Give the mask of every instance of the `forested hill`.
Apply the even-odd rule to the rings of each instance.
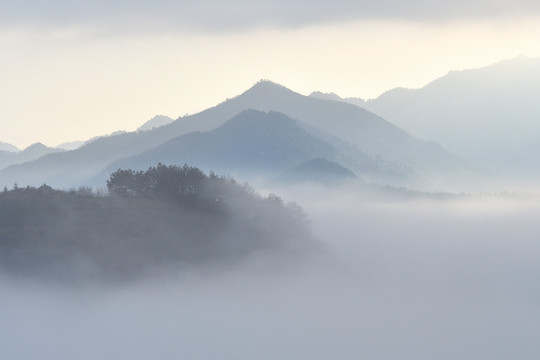
[[[289,251],[312,245],[311,236],[301,209],[293,204],[285,204],[276,196],[261,197],[248,186],[237,184],[234,180],[211,173],[207,175],[197,168],[159,165],[144,171],[119,170],[112,174],[107,183],[108,193],[97,194],[86,188],[69,191],[55,190],[48,186],[7,189],[0,193],[0,266],[2,271],[33,276],[42,276],[62,281],[76,281],[90,278],[131,279],[158,268],[214,263],[230,264],[260,250]]]

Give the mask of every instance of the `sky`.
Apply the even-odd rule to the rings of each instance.
[[[0,97],[1,141],[23,148],[39,141],[52,147],[67,141],[82,140],[120,130],[132,131],[155,115],[162,114],[175,118],[197,112],[243,92],[260,79],[270,79],[307,96],[312,91],[334,92],[344,97],[373,98],[396,86],[418,88],[450,71],[484,66],[521,55],[540,58],[540,4],[536,1],[439,1],[419,0],[403,2],[399,0],[363,1],[248,0],[225,1],[210,0],[110,1],[0,1]]]

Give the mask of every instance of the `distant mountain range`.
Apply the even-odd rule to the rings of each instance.
[[[137,167],[152,165],[157,161],[179,164],[192,161],[200,162],[192,165],[213,167],[227,173],[238,170],[245,172],[250,169],[276,177],[278,172],[318,157],[337,162],[350,168],[363,178],[383,183],[411,186],[422,186],[450,180],[455,176],[469,176],[475,172],[474,168],[433,142],[426,142],[413,137],[382,118],[366,110],[350,104],[300,95],[280,85],[267,81],[261,81],[242,94],[197,114],[182,117],[169,124],[147,130],[98,138],[72,151],[46,155],[33,162],[15,165],[0,171],[0,183],[10,185],[14,183],[37,185],[45,183],[58,187],[78,186],[83,184],[102,185],[100,174],[122,164]],[[270,153],[263,156],[261,149],[265,146]],[[275,142],[264,141],[265,134]],[[244,112],[250,109],[260,112]]]
[[[60,152],[61,150],[55,148],[51,148],[44,145],[40,143],[35,143],[28,147],[22,151],[13,152],[9,151],[0,151],[0,169],[3,169],[9,166],[14,164],[18,164],[27,162],[32,161],[39,158],[44,155]]]
[[[540,60],[522,56],[483,68],[452,72],[419,89],[394,88],[375,99],[365,101],[359,98],[341,98],[333,93],[314,92],[307,97],[269,81],[260,81],[243,93],[199,113],[174,120],[162,115],[152,118],[132,133],[119,132],[85,141],[61,144],[62,151],[36,144],[22,151],[9,144],[0,143],[0,185],[10,186],[14,183],[36,185],[46,183],[59,188],[83,185],[101,185],[107,173],[121,166],[140,169],[161,162],[176,164],[187,163],[229,174],[250,174],[274,178],[285,171],[317,158],[332,162],[351,170],[361,179],[378,183],[433,190],[452,190],[456,184],[469,184],[474,180],[485,181],[487,175],[497,174],[534,181],[540,176],[540,103],[536,97],[540,92]]]
[[[74,150],[85,144],[85,141],[72,141],[68,142],[65,142],[58,145],[54,148],[65,150]]]
[[[0,151],[16,152],[20,151],[17,147],[11,144],[3,142],[0,142]]]
[[[165,125],[166,125],[174,121],[175,120],[167,116],[161,115],[156,115],[151,119],[146,122],[138,128],[137,127],[137,131],[145,131]]]
[[[245,110],[217,128],[206,132],[192,132],[175,138],[135,156],[118,160],[108,167],[106,174],[119,168],[126,168],[142,170],[159,162],[170,164],[184,162],[208,170],[214,170],[220,173],[239,174],[243,175],[255,172],[260,175],[265,175],[269,176],[316,157],[322,157],[334,159],[338,158],[338,150],[316,137],[310,134],[297,125],[295,121],[283,114],[275,112],[263,112],[255,110]]]
[[[132,157],[123,158],[111,164],[94,182],[99,183],[104,181],[109,173],[119,168],[126,168],[141,170],[159,162],[176,164],[180,161],[206,169],[253,180],[270,179],[284,171],[315,158],[322,158],[342,162],[353,168],[366,178],[390,181],[406,180],[412,174],[398,166],[370,156],[359,151],[354,152],[349,150],[337,140],[323,136],[316,136],[307,131],[296,121],[281,113],[246,110],[216,129],[203,132],[193,132],[180,136],[154,148]]]
[[[340,101],[349,103],[360,107],[364,107],[366,103],[365,99],[354,97],[342,98],[336,94],[334,93],[325,93],[318,91],[314,91],[308,96],[324,100]]]
[[[449,150],[486,168],[500,174],[525,175],[540,175],[540,102],[538,98],[540,91],[540,60],[521,56],[511,60],[507,60],[487,67],[462,71],[453,71],[419,89],[410,89],[398,88],[387,92],[376,99],[367,101],[363,106],[369,110],[375,112],[414,135],[426,139],[436,141]]]

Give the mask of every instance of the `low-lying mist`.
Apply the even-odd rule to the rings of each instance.
[[[262,251],[253,253],[225,269],[208,271],[203,268],[164,272],[122,285],[96,284],[84,287],[57,285],[5,275],[0,279],[2,319],[0,334],[3,356],[7,358],[148,359],[491,359],[537,359],[540,349],[537,339],[540,329],[540,245],[537,235],[540,201],[505,197],[455,197],[444,200],[426,198],[393,200],[335,191],[295,191],[283,194],[284,199],[298,201],[310,217],[312,231],[323,244],[324,250],[286,257]]]
[[[294,203],[285,204],[277,195],[261,196],[247,185],[240,185],[230,178],[209,174],[190,166],[179,167],[160,164],[145,171],[119,170],[113,173],[107,183],[107,192],[99,194],[88,188],[69,191],[55,190],[48,186],[6,189],[0,193],[0,270],[20,276],[39,278],[44,281],[60,282],[85,285],[94,281],[119,283],[136,280],[157,272],[173,272],[179,269],[183,271],[192,267],[211,268],[229,267],[247,256],[263,252],[276,253],[285,257],[316,250],[320,246],[311,234],[302,209]]]

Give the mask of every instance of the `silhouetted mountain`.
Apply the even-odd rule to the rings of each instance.
[[[38,142],[31,145],[22,151],[21,150],[20,155],[24,155],[29,158],[38,158],[46,154],[60,151],[57,149],[48,147],[43,144],[39,142]]]
[[[17,147],[11,144],[3,142],[0,142],[0,151],[16,152],[20,151]]]
[[[350,180],[358,180],[355,174],[350,170],[335,162],[320,158],[316,158],[299,165],[286,171],[274,180],[279,183],[283,183],[287,184],[292,183],[317,183],[325,185],[338,185]]]
[[[93,142],[98,139],[102,138],[119,136],[120,135],[126,134],[129,132],[122,130],[118,130],[106,135],[96,136],[93,137],[87,140],[81,141],[77,141],[65,142],[56,146],[55,148],[65,150],[75,150],[79,148],[84,145],[86,145]]]
[[[70,187],[88,183],[89,179],[93,178],[112,162],[122,157],[131,156],[156,146],[171,138],[170,134],[160,134],[154,137],[147,135],[153,131],[127,133],[114,136],[108,136],[93,138],[77,149],[54,154],[48,154],[38,160],[28,163],[13,165],[0,171],[0,184],[10,186],[15,182],[38,186],[45,183],[58,187]]]
[[[232,112],[240,108],[251,108],[266,111],[279,111],[298,121],[300,125],[306,124],[305,128],[309,131],[315,128],[341,139],[356,147],[364,153],[400,165],[405,168],[410,168],[413,172],[443,181],[449,180],[451,176],[470,176],[472,167],[446,151],[434,142],[426,142],[414,138],[390,123],[376,115],[356,106],[340,102],[323,100],[298,94],[280,85],[267,81],[262,81],[241,95],[237,97],[199,114],[198,120],[210,127],[215,126],[216,112]],[[189,121],[177,121],[163,128],[174,127],[193,128],[195,118],[190,118]]]
[[[360,98],[353,97],[343,98],[334,93],[325,93],[318,91],[314,91],[308,96],[320,99],[327,100],[339,101],[349,103],[360,107],[364,107],[366,101]]]
[[[0,183],[9,184],[15,182],[39,185],[45,182],[57,186],[71,186],[85,183],[90,178],[118,159],[142,153],[178,136],[195,131],[208,131],[216,128],[246,109],[255,109],[265,111],[279,111],[296,120],[310,132],[324,132],[345,142],[358,149],[358,153],[366,154],[375,159],[394,164],[422,175],[438,175],[445,180],[449,174],[468,171],[461,161],[433,143],[428,143],[414,138],[378,116],[356,106],[339,102],[322,100],[298,94],[282,86],[265,81],[258,83],[243,94],[197,114],[180,118],[172,123],[151,130],[98,139],[75,150],[62,154],[49,155],[34,163],[14,166],[0,171]]]
[[[487,67],[462,71],[454,71],[432,82],[420,89],[394,89],[365,104],[366,108],[379,114],[416,136],[436,141],[460,156],[502,173],[512,173],[532,170],[540,174],[540,102],[537,97],[540,92],[540,59],[521,57],[504,61]]]
[[[146,122],[138,128],[137,127],[137,131],[145,131],[165,125],[166,125],[174,121],[175,120],[171,118],[163,115],[159,115],[155,116]]]
[[[65,142],[58,145],[55,148],[63,150],[74,150],[78,148],[84,144],[86,142],[84,141],[73,141],[69,142]]]
[[[36,143],[31,145],[22,151],[14,152],[0,151],[0,170],[14,164],[19,164],[31,161],[39,158],[45,155],[62,151],[54,148],[50,148],[40,143]]]
[[[118,168],[143,169],[158,161],[168,164],[177,164],[190,163],[207,170],[212,170],[249,178],[273,177],[285,170],[314,158],[321,157],[344,162],[353,167],[363,176],[369,179],[376,179],[390,181],[396,178],[404,179],[412,174],[399,167],[359,152],[347,151],[346,146],[328,136],[314,136],[298,125],[297,122],[283,114],[275,112],[263,112],[255,110],[246,110],[216,129],[204,132],[193,132],[176,138],[136,156],[119,160],[108,167],[94,182],[101,182],[111,172]],[[329,139],[330,144],[324,140]]]
[[[169,164],[179,164],[188,163],[206,169],[236,174],[250,172],[255,172],[260,175],[267,174],[274,175],[278,172],[296,165],[314,157],[326,157],[334,159],[338,156],[338,151],[318,138],[308,133],[297,125],[295,121],[280,113],[274,112],[264,112],[247,109],[216,129],[204,132],[193,132],[176,138],[134,157],[119,160],[111,165],[106,173],[117,168],[143,169],[158,161]]]

